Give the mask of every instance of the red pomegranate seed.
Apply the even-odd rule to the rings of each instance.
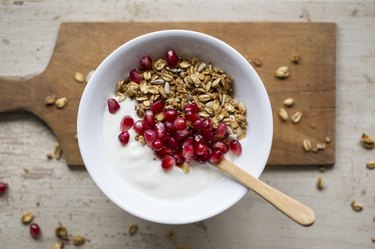
[[[140,62],[139,62],[142,69],[144,69],[148,70],[152,69],[153,64],[152,59],[150,56],[143,56],[140,60]]]
[[[185,112],[189,112],[196,113],[198,112],[198,106],[195,102],[190,104],[185,104],[184,107]]]
[[[206,118],[202,120],[202,124],[200,125],[202,125],[202,129],[205,130],[211,130],[213,128],[212,121],[210,119]]]
[[[150,110],[155,114],[159,113],[159,112],[163,111],[165,103],[163,100],[157,100],[153,102],[150,107]]]
[[[188,130],[186,129],[182,130],[180,130],[176,131],[175,136],[175,137],[178,141],[182,141],[187,138],[187,137],[189,134]]]
[[[120,127],[121,131],[126,131],[128,130],[133,126],[134,122],[133,118],[131,116],[127,115],[125,116],[124,116],[120,124]]]
[[[0,195],[4,194],[7,190],[8,188],[8,184],[4,182],[0,182]]]
[[[156,139],[151,145],[151,146],[154,151],[158,151],[162,149],[163,148],[163,144],[161,140],[160,139]]]
[[[108,99],[107,102],[109,112],[112,114],[116,113],[120,108],[120,106],[116,99],[110,98],[112,99]]]
[[[209,162],[212,164],[216,164],[220,163],[221,159],[222,160],[224,153],[219,150],[215,151],[213,151],[210,156],[209,158]]]
[[[166,142],[168,147],[172,149],[177,149],[179,147],[179,143],[176,138],[173,137],[169,138]]]
[[[185,159],[181,153],[174,153],[173,156],[175,160],[175,162],[177,166],[181,166],[185,161]]]
[[[232,154],[239,155],[240,155],[242,151],[242,147],[239,141],[237,140],[232,140],[230,143],[230,150],[234,153]]]
[[[139,83],[143,81],[143,76],[136,70],[138,69],[134,69],[130,71],[129,76],[130,81],[132,81],[136,83]]]
[[[184,146],[182,150],[182,154],[184,158],[188,159],[193,157],[194,153],[194,146],[191,144]]]
[[[143,120],[143,127],[147,128],[145,129],[152,128],[155,126],[155,121],[153,112],[151,110],[147,110],[144,115]]]
[[[194,150],[195,148],[195,154],[199,155],[203,155],[205,154],[207,150],[207,146],[206,145],[202,143],[198,143],[195,147]]]
[[[226,153],[228,152],[229,148],[229,146],[223,142],[219,141],[217,142],[216,142],[212,145],[212,149],[214,150],[218,150],[225,154]]]
[[[163,123],[159,122],[155,124],[155,130],[157,134],[158,139],[159,138],[162,138],[166,136],[166,129]]]
[[[129,131],[122,131],[118,136],[118,138],[121,144],[124,145],[128,144],[130,136],[128,132]]]
[[[174,122],[174,124],[177,130],[184,130],[186,127],[186,122],[185,118],[181,117],[177,118]]]
[[[168,49],[170,50],[167,50],[165,54],[166,60],[167,63],[169,67],[174,68],[177,66],[178,62],[178,56],[174,50],[172,49]]]
[[[221,138],[225,136],[226,133],[228,128],[226,124],[224,122],[220,122],[217,127],[216,130],[216,135]]]
[[[138,121],[134,123],[133,128],[136,132],[137,134],[142,135],[143,135],[143,134],[145,130],[145,128],[144,128],[141,120],[138,120]]]
[[[157,139],[157,135],[155,131],[153,129],[149,129],[144,132],[144,137],[146,142],[150,147],[152,143]]]
[[[185,114],[186,120],[194,122],[195,121],[199,119],[200,119],[200,117],[198,113],[194,113],[190,111],[187,111]]]
[[[173,109],[169,110],[166,110],[164,113],[164,120],[168,122],[174,122],[178,115],[178,114],[177,110]]]
[[[197,119],[199,120],[194,121],[193,125],[194,129],[198,131],[202,130],[202,119]]]
[[[214,132],[210,129],[205,129],[201,131],[201,133],[204,138],[207,142],[207,143],[212,141],[212,140],[214,137]]]
[[[169,170],[174,166],[176,165],[176,162],[174,157],[170,156],[167,156],[162,159],[162,167],[165,171]]]
[[[160,150],[155,152],[157,153],[157,154],[160,158],[164,158],[164,157],[172,155],[173,151],[173,150],[169,148],[164,147]]]
[[[207,149],[203,154],[198,156],[198,162],[202,164],[207,163],[210,157],[210,150]]]
[[[196,145],[200,144],[204,143],[204,139],[202,135],[196,135],[194,138],[193,142],[194,146],[198,146]]]
[[[189,137],[183,142],[182,147],[184,147],[188,145],[193,145],[194,137]]]
[[[41,232],[41,230],[38,224],[34,223],[30,224],[30,233],[33,238],[36,239],[40,236]]]
[[[174,134],[176,132],[176,128],[173,122],[167,122],[163,125],[165,125],[166,131],[170,134]]]

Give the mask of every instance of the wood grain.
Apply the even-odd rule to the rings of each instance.
[[[73,77],[76,70],[86,74],[94,68],[113,50],[128,40],[145,33],[163,29],[188,29],[203,32],[214,36],[226,42],[250,59],[256,57],[263,61],[263,67],[255,67],[266,86],[270,96],[274,117],[274,137],[272,150],[268,165],[332,165],[335,161],[335,85],[336,29],[336,25],[332,23],[221,23],[65,23],[61,25],[55,48],[50,62],[46,70],[40,75],[25,81],[0,79],[0,111],[21,110],[30,111],[40,118],[53,130],[63,147],[66,160],[68,165],[83,165],[75,139],[77,110],[84,85],[76,82]],[[304,111],[305,115],[300,124],[282,123],[276,114],[285,97],[293,97],[296,101],[296,105],[289,110],[290,115],[297,110]],[[324,136],[330,136],[332,140],[327,150],[316,154],[304,152],[301,145],[304,138],[310,138],[313,143],[323,142]],[[62,110],[44,106],[43,101],[45,97],[54,93],[59,97],[69,97],[69,104]],[[285,80],[276,79],[272,73],[280,66],[289,65],[291,76]],[[295,65],[290,62],[290,54],[297,51],[302,57],[302,61],[299,65]],[[318,126],[315,130],[309,126],[313,123]]]

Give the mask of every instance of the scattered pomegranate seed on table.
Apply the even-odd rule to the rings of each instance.
[[[38,224],[34,223],[30,224],[30,235],[35,239],[36,239],[40,236],[41,232],[41,230]]]
[[[4,182],[0,182],[0,195],[4,194],[7,190],[8,188],[8,184]]]

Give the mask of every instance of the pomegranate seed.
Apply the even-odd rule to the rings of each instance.
[[[164,158],[164,157],[172,155],[173,151],[173,150],[169,148],[164,147],[160,150],[155,152],[157,153],[157,154],[160,158]]]
[[[168,147],[172,149],[177,149],[179,146],[179,144],[176,138],[173,137],[169,138],[166,142]]]
[[[230,150],[231,150],[233,154],[238,155],[240,155],[242,151],[242,147],[239,141],[237,140],[232,140],[230,143]]]
[[[203,139],[202,135],[197,135],[194,137],[194,141],[193,142],[196,147],[198,144],[204,143],[204,137]]]
[[[191,144],[184,146],[182,150],[182,154],[184,158],[188,159],[192,157],[193,157],[194,153],[194,146]]]
[[[186,122],[185,118],[181,117],[177,118],[174,122],[174,124],[177,130],[184,130],[186,127]]]
[[[185,159],[181,153],[175,153],[174,155],[173,153],[174,160],[175,158],[175,162],[177,166],[181,166],[185,161]]]
[[[169,110],[166,110],[164,113],[164,117],[165,121],[170,122],[174,122],[178,115],[178,114],[177,110],[173,109]]]
[[[213,128],[212,121],[210,119],[206,118],[202,120],[202,124],[200,125],[202,125],[202,129],[209,130],[211,130]]]
[[[140,59],[140,63],[139,61],[141,68],[148,70],[152,69],[153,64],[152,61],[151,57],[149,56],[144,56]]]
[[[118,136],[118,138],[121,144],[124,145],[128,144],[130,136],[128,132],[129,131],[122,131]]]
[[[194,137],[189,137],[183,142],[182,147],[184,147],[188,145],[193,145]]]
[[[167,122],[163,125],[165,125],[166,131],[170,134],[174,134],[176,132],[176,128],[173,122]]]
[[[207,150],[207,146],[206,145],[202,143],[198,143],[195,147],[195,153],[198,155],[203,155],[205,154]]]
[[[185,113],[185,116],[188,121],[192,121],[193,122],[199,119],[200,119],[200,117],[198,113],[194,113],[190,111],[189,111]]]
[[[224,155],[222,151],[218,150],[217,151],[213,151],[210,156],[209,158],[209,162],[212,164],[217,164],[222,160],[223,156]]]
[[[163,100],[157,100],[153,102],[150,107],[150,110],[155,114],[159,113],[159,112],[163,111],[165,103]]]
[[[34,223],[33,222],[30,226],[30,233],[33,238],[36,239],[40,236],[41,232],[41,230],[38,224]]]
[[[7,190],[8,188],[8,184],[4,182],[0,182],[0,195],[4,194]]]
[[[128,130],[133,126],[134,122],[133,118],[131,116],[127,115],[125,116],[124,116],[120,124],[120,127],[121,131],[126,131]]]
[[[137,134],[142,135],[143,135],[143,134],[145,130],[145,128],[144,128],[141,120],[138,120],[138,121],[134,123],[133,128],[136,132]]]
[[[195,130],[200,131],[202,128],[202,119],[197,119],[199,120],[194,121],[193,126]]]
[[[120,106],[116,99],[110,98],[112,99],[108,99],[107,102],[109,112],[112,114],[116,113],[120,108]]]
[[[129,76],[130,81],[132,81],[136,83],[139,83],[143,81],[143,76],[136,70],[138,69],[134,69],[130,71]]]
[[[207,142],[211,142],[211,141],[214,137],[214,132],[210,129],[205,129],[201,131],[201,133],[204,138]]]
[[[152,143],[157,139],[157,135],[155,131],[153,129],[149,129],[144,132],[144,137],[146,142],[150,147]]]
[[[216,142],[212,145],[212,149],[214,150],[218,150],[222,152],[223,153],[227,153],[229,149],[229,146],[223,142],[219,141],[217,142]]]
[[[202,164],[207,163],[210,157],[210,150],[206,149],[208,150],[204,151],[204,153],[198,157],[198,162],[200,162]]]
[[[186,129],[182,130],[180,130],[176,131],[175,136],[175,137],[178,141],[182,141],[187,138],[187,137],[189,134],[188,130]]]
[[[217,127],[216,130],[216,135],[221,138],[225,136],[226,133],[228,128],[226,124],[224,122],[220,122]]]
[[[162,159],[162,167],[165,171],[169,170],[174,166],[176,165],[176,162],[174,157],[170,156],[167,156]]]
[[[178,57],[176,53],[173,49],[168,49],[170,50],[167,50],[165,54],[166,60],[167,63],[169,67],[174,68],[177,66],[178,62]]]
[[[162,137],[166,136],[166,129],[163,123],[159,122],[155,124],[155,130],[157,134],[158,139],[159,138],[164,138]]]
[[[195,102],[190,104],[185,104],[184,107],[185,112],[189,112],[196,113],[198,112],[198,106]]]
[[[158,151],[162,149],[163,148],[163,144],[161,140],[160,139],[156,139],[151,145],[151,146],[154,151]]]
[[[152,111],[151,110],[147,110],[144,115],[143,122],[143,127],[147,128],[145,129],[152,128],[156,125],[155,124],[154,115]]]

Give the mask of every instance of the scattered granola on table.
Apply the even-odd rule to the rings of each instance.
[[[130,224],[128,228],[128,232],[130,236],[133,236],[137,233],[138,229],[138,225],[134,224]]]
[[[353,211],[360,212],[363,210],[363,206],[359,203],[356,201],[352,201],[351,206],[353,210]]]
[[[364,148],[369,149],[373,149],[374,147],[374,138],[372,136],[365,133],[363,133],[361,137],[361,142]]]

